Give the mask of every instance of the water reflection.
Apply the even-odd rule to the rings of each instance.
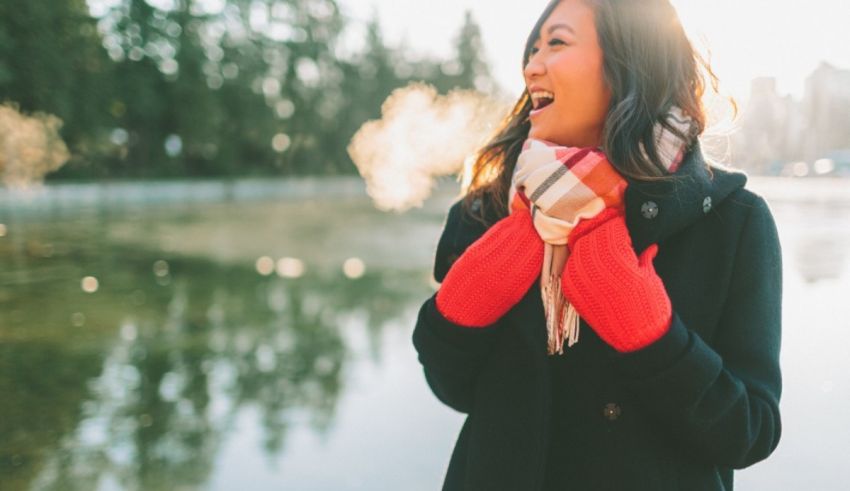
[[[0,407],[0,470],[4,490],[45,489],[92,489],[92,483],[111,481],[120,489],[198,488],[208,479],[214,459],[242,407],[258,409],[265,453],[272,456],[283,453],[291,426],[304,426],[321,435],[331,427],[344,381],[343,372],[350,361],[342,332],[353,321],[369,326],[377,349],[379,329],[422,293],[422,274],[337,271],[334,275],[311,274],[309,270],[293,275],[294,259],[277,263],[282,275],[262,276],[252,263],[228,266],[202,259],[162,256],[162,252],[103,245],[97,247],[54,236],[49,227],[34,227],[2,250],[5,269],[0,297],[0,387],[5,400]],[[65,243],[48,255],[41,253],[53,239]],[[348,270],[364,268],[355,262]]]
[[[799,273],[806,282],[812,283],[820,280],[837,279],[841,277],[844,271],[848,247],[846,242],[830,237],[811,237],[801,239],[796,245],[796,259]]]
[[[850,252],[850,182],[844,193],[828,201],[808,201],[801,199],[784,199],[781,189],[773,192],[771,206],[774,212],[785,253],[788,257],[786,263],[786,274],[796,274],[807,283],[815,283],[820,281],[839,280],[847,273],[847,257]]]

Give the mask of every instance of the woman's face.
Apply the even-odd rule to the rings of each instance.
[[[610,102],[610,90],[604,79],[603,52],[598,43],[593,11],[581,0],[562,0],[546,20],[532,49],[528,63],[524,70],[526,86],[534,101],[534,108],[530,115],[531,128],[528,136],[562,145],[584,147],[596,147],[601,145],[603,125]],[[553,98],[551,103],[541,108],[541,104],[547,104],[546,97],[537,99],[540,94],[547,95]]]

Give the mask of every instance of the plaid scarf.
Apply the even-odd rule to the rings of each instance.
[[[578,341],[579,315],[563,294],[561,283],[562,272],[568,256],[567,237],[580,219],[592,218],[609,206],[624,208],[624,196],[627,182],[610,163],[601,149],[563,146],[542,140],[529,138],[524,143],[513,173],[509,199],[511,212],[531,212],[535,227],[545,244],[543,265],[541,273],[541,290],[547,324],[548,342],[547,354],[562,354],[565,338],[570,348]],[[692,140],[683,140],[658,122],[654,130],[656,145],[662,162],[669,173],[675,172]],[[693,135],[695,130],[694,121],[674,105],[667,116],[671,124],[688,135]]]

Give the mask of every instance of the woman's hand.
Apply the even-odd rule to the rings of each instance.
[[[562,287],[564,294],[578,312],[604,341],[620,352],[635,351],[648,345],[660,338],[669,329],[672,318],[671,303],[662,281],[656,273],[652,262],[658,251],[658,244],[651,244],[639,257],[635,254],[622,210],[617,208],[608,208],[592,219],[583,220],[572,230],[568,239],[570,254],[562,275]]]
[[[516,199],[511,207],[516,210],[495,223],[476,241],[469,246],[450,268],[436,295],[436,307],[450,322],[467,327],[485,327],[493,324],[523,297],[541,273],[544,250],[544,244],[534,226],[530,212]]]

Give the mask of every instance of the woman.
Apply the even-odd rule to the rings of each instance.
[[[428,383],[438,400],[467,415],[448,466],[443,490],[733,490],[733,471],[766,459],[777,447],[781,432],[780,393],[781,250],[774,220],[765,199],[745,188],[746,174],[705,161],[697,137],[705,127],[700,66],[712,70],[692,49],[668,0],[552,0],[530,34],[522,66],[527,89],[492,141],[480,151],[466,195],[451,207],[435,253],[434,276],[441,288],[422,305],[412,339]]]

